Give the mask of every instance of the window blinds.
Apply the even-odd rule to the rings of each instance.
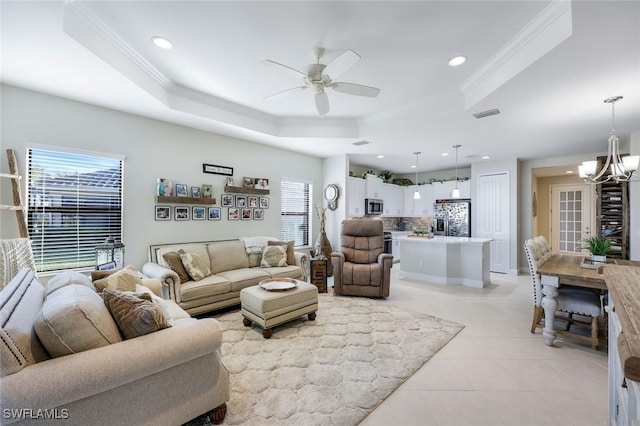
[[[293,240],[295,246],[304,246],[309,245],[309,231],[310,199],[310,189],[311,185],[308,183],[283,179],[281,182],[281,241],[289,241]]]
[[[95,247],[104,242],[108,235],[122,241],[122,161],[118,159],[41,149],[28,149],[28,181],[27,188],[28,210],[27,221],[37,271],[47,271],[91,267],[95,267]]]

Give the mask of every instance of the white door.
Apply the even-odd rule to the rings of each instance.
[[[477,181],[477,196],[472,207],[472,212],[475,204],[477,230],[473,231],[474,236],[481,238],[488,238],[492,240],[490,244],[490,268],[491,272],[508,273],[510,254],[510,211],[509,206],[510,202],[509,177],[508,172],[488,175],[479,175]]]
[[[584,244],[583,240],[589,237],[592,225],[592,189],[590,185],[584,184],[576,185],[551,185],[550,190],[550,209],[551,227],[550,232],[552,243],[552,251],[562,253],[582,253]]]

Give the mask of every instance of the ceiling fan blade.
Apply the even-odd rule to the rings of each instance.
[[[354,65],[360,60],[360,56],[352,50],[347,50],[336,58],[330,63],[326,67],[323,72],[323,74],[329,75],[332,79],[340,75],[346,71]]]
[[[278,69],[287,73],[295,78],[304,78],[308,75],[303,72],[283,64],[267,59],[267,60],[260,61],[265,65]]]
[[[334,82],[329,86],[333,89],[340,92],[353,95],[371,97],[377,97],[380,92],[380,89],[374,87],[357,84],[353,83],[339,82]]]
[[[308,88],[307,86],[297,86],[299,87],[295,87],[284,90],[270,95],[263,98],[261,99],[264,100],[270,100],[281,96],[289,92],[296,91],[300,90],[298,91],[304,90]]]
[[[320,92],[315,94],[315,102],[318,113],[322,116],[326,115],[330,110],[328,97],[325,91],[324,90]]]

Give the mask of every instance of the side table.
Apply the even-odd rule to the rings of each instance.
[[[317,287],[319,293],[327,293],[327,270],[328,260],[325,258],[310,258],[310,282]]]

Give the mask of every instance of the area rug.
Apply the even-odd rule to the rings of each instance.
[[[224,424],[233,425],[356,425],[425,363],[463,328],[461,324],[393,306],[388,301],[320,294],[316,321],[309,321],[306,316],[275,328],[271,339],[264,339],[258,326],[244,327],[239,310],[214,316],[223,327],[223,344],[221,349],[223,360],[230,372],[231,395]],[[200,418],[188,423],[189,426],[207,424],[207,418]]]

